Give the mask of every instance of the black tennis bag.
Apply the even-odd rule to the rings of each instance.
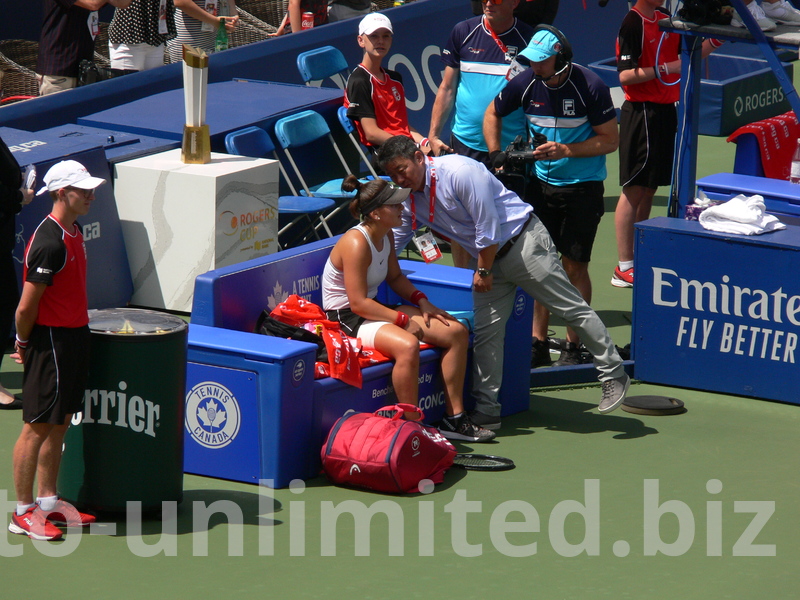
[[[311,343],[317,345],[316,357],[316,361],[321,362],[328,362],[328,356],[324,340],[318,335],[301,327],[290,325],[282,322],[270,316],[270,311],[263,310],[257,321],[255,328],[255,333],[296,340]]]

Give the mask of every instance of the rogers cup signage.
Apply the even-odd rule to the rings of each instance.
[[[800,233],[797,227],[756,237],[707,232],[696,222],[659,218],[637,226],[633,339],[636,377],[644,381],[800,403],[797,391],[800,380],[798,338],[800,334],[800,279],[789,274],[800,272]]]

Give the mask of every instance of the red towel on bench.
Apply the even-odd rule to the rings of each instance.
[[[791,111],[774,117],[742,126],[734,132],[727,139],[728,143],[734,141],[738,136],[748,133],[754,134],[759,143],[762,165],[766,177],[778,179],[789,180],[791,160],[800,134],[800,125],[794,112]]]

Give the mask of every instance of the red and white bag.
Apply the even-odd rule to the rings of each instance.
[[[428,479],[435,483],[441,483],[456,454],[455,448],[438,430],[418,422],[401,419],[405,412],[416,412],[422,420],[424,415],[418,407],[406,404],[398,404],[382,408],[374,414],[351,412],[337,420],[330,432],[321,452],[323,471],[333,483],[392,493],[417,493],[420,480]]]

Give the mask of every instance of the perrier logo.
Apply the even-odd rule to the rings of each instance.
[[[185,426],[197,443],[212,449],[221,448],[233,441],[239,432],[240,424],[240,411],[238,403],[233,394],[225,387],[215,382],[206,382],[195,385],[187,394],[186,401]]]

